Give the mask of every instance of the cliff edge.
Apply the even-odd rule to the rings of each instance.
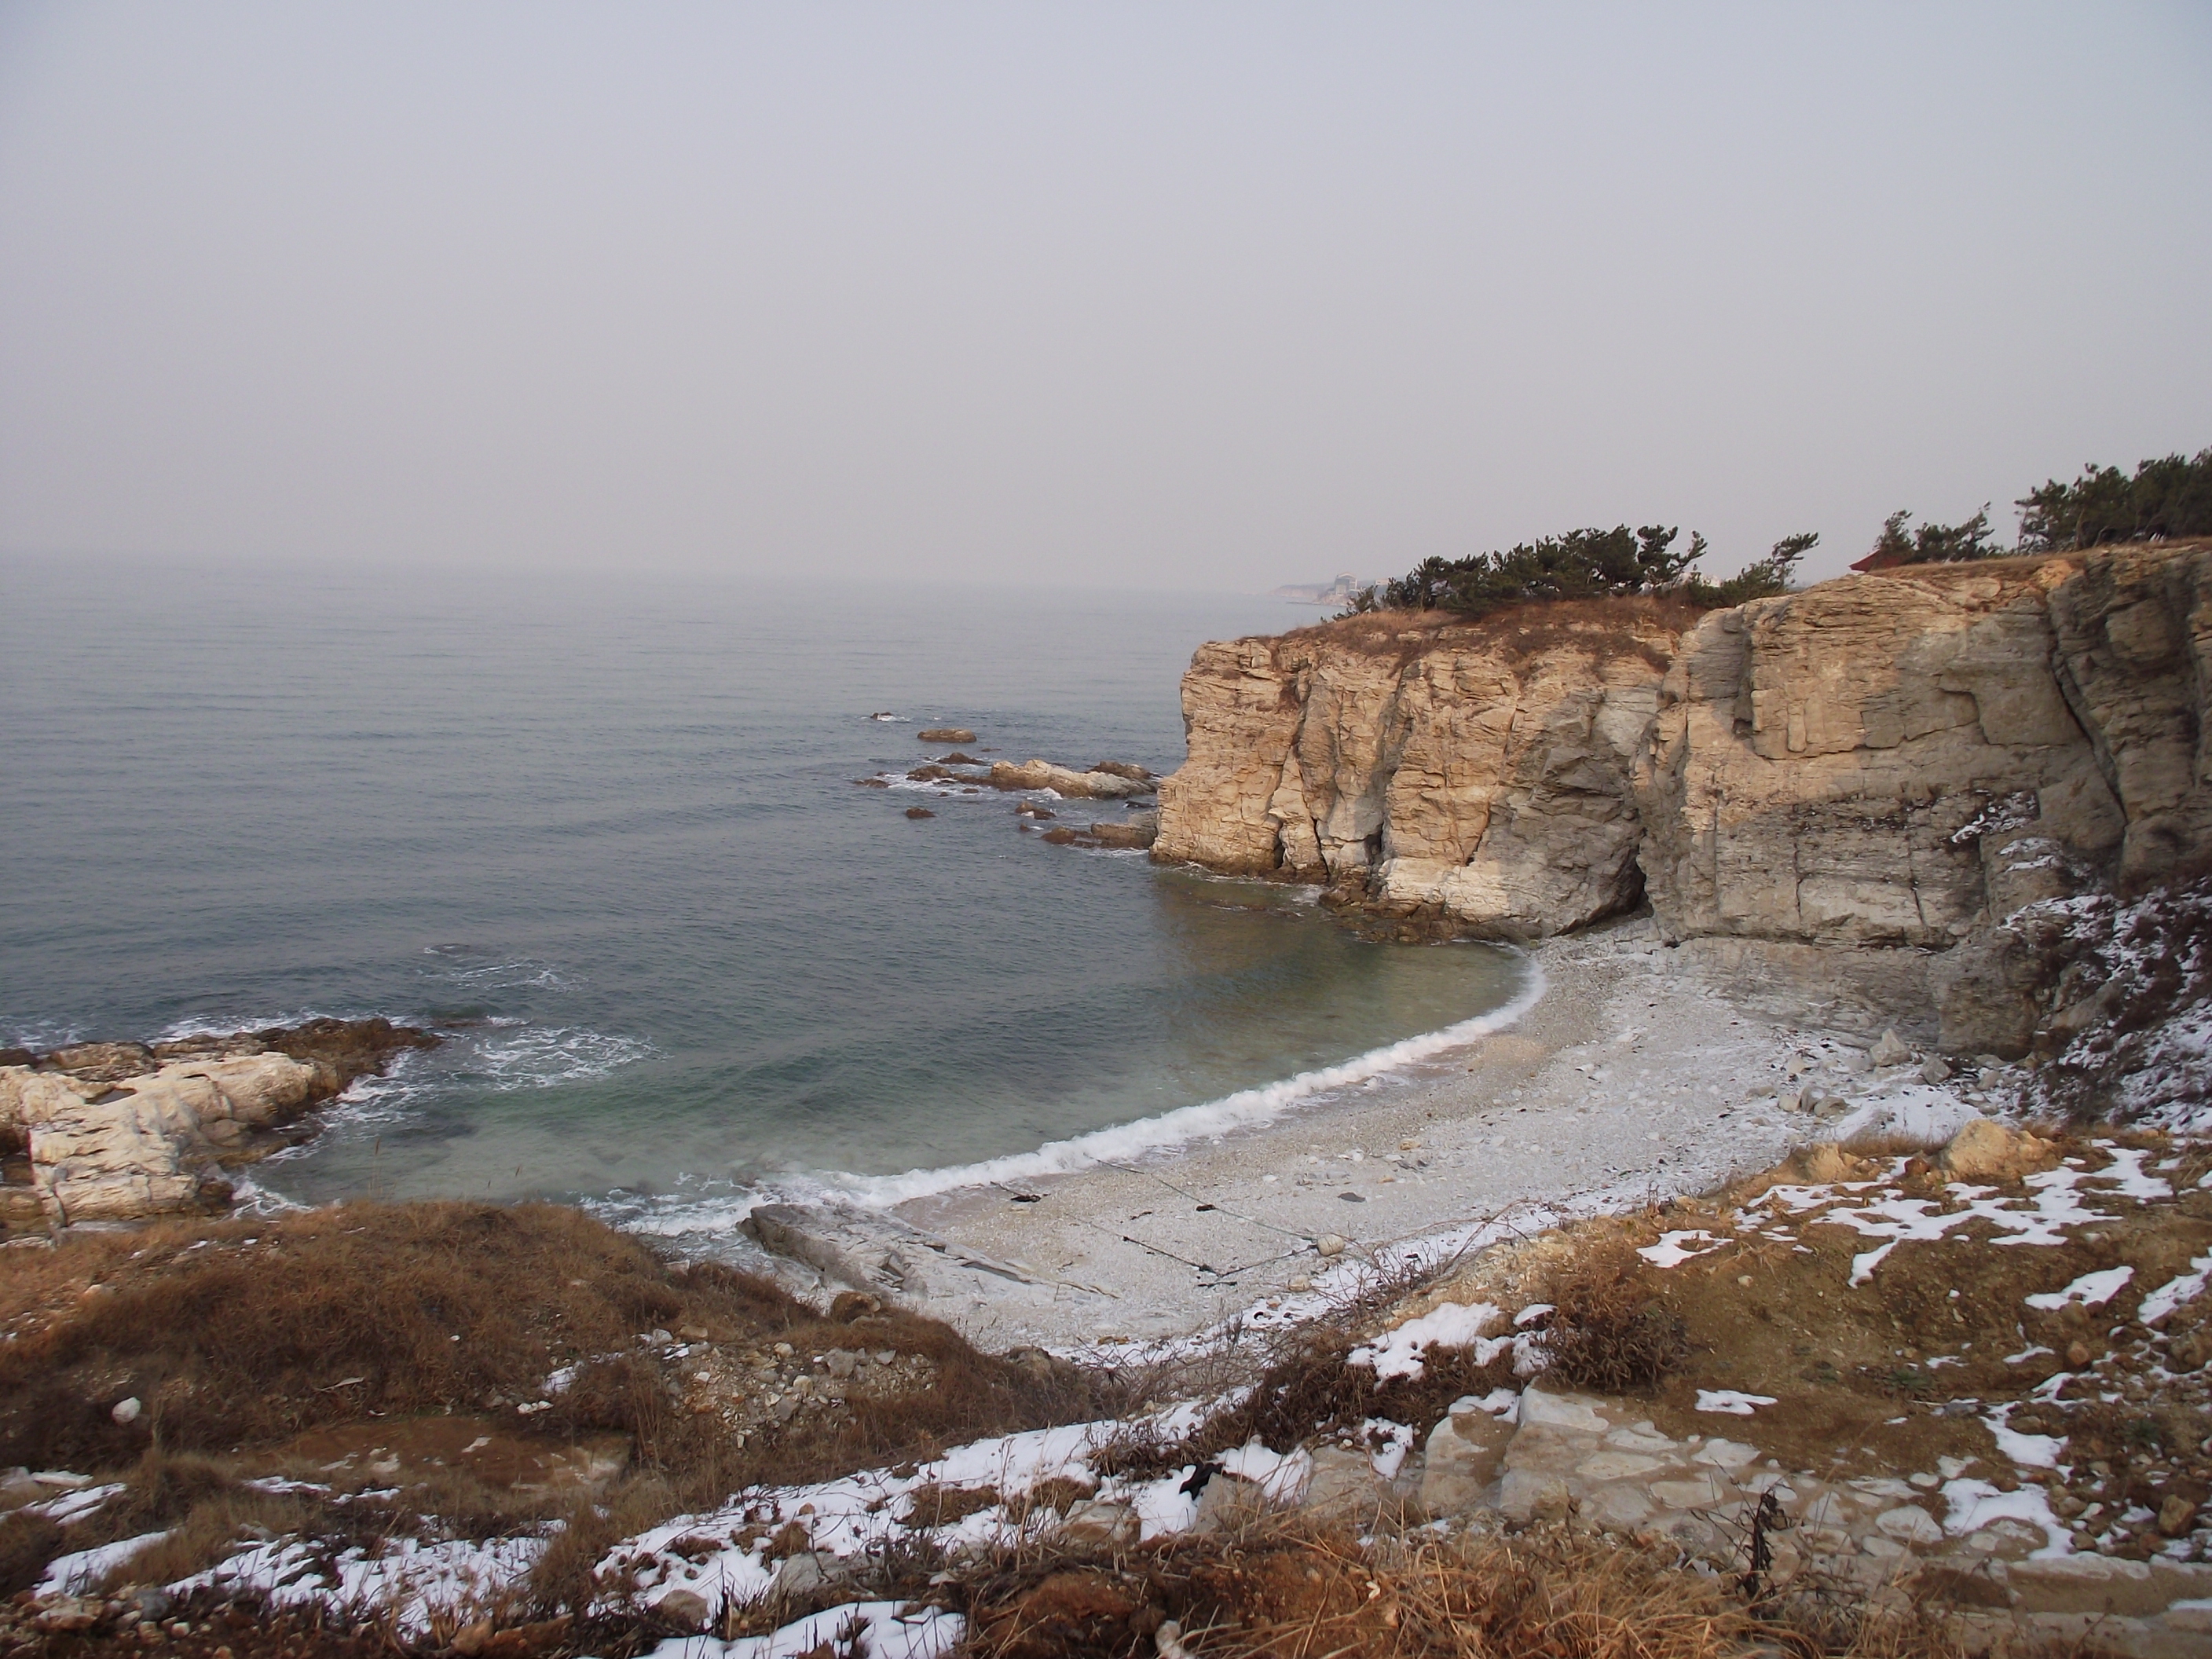
[[[1521,939],[1567,931],[1648,898],[1663,934],[1743,989],[1853,1030],[1901,1021],[1939,1032],[1947,1050],[2017,1055],[2067,1036],[2053,981],[2095,948],[2081,904],[2055,925],[2051,906],[2090,898],[2110,904],[2201,873],[2212,824],[2212,754],[2204,734],[2212,671],[2212,543],[2195,541],[1881,571],[1709,613],[1652,597],[1525,607],[1478,620],[1392,612],[1200,648],[1182,684],[1189,759],[1162,784],[1157,859],[1327,884],[1335,899],[1422,929]]]

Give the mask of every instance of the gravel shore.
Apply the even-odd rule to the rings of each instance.
[[[1629,919],[1536,946],[1529,963],[1545,978],[1544,994],[1513,1026],[1414,1069],[1326,1095],[1273,1123],[1143,1164],[1103,1165],[1013,1188],[970,1188],[901,1206],[905,1219],[970,1249],[1020,1265],[1055,1285],[1054,1293],[945,1310],[987,1347],[1160,1341],[1191,1334],[1278,1296],[1324,1267],[1313,1243],[1332,1233],[1347,1241],[1349,1260],[1491,1220],[1535,1227],[1547,1216],[1695,1191],[1778,1161],[1793,1146],[1869,1120],[1876,1107],[1863,1104],[1844,1123],[1820,1124],[1778,1103],[1792,1061],[1824,1063],[1848,1092],[1852,1040],[1778,1024],[1731,1002],[1660,941],[1649,919]]]

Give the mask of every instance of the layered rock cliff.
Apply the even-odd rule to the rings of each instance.
[[[1574,927],[1634,902],[1642,885],[1635,859],[1641,835],[1631,787],[1668,664],[1693,612],[1661,602],[1559,605],[1538,616],[1461,626],[1385,613],[1284,635],[1202,646],[1182,684],[1188,760],[1160,786],[1161,818],[1154,858],[1322,883],[1393,914],[1427,913],[1498,934],[1537,935]]]
[[[2023,1053],[2065,1005],[2051,981],[2080,951],[2051,938],[2051,907],[2092,895],[2129,895],[2197,872],[2212,846],[2212,744],[2205,727],[2212,676],[2212,546],[2198,542],[1881,572],[1698,616],[1648,599],[1520,610],[1468,625],[1389,614],[1200,648],[1182,685],[1190,757],[1162,787],[1158,858],[1316,881],[1383,914],[1425,913],[1468,933],[1522,938],[1571,929],[1648,897],[1663,933],[1743,988],[1849,1025],[1899,1019],[1936,1030],[1947,1048]]]
[[[0,1228],[126,1219],[224,1206],[232,1194],[222,1169],[270,1149],[273,1133],[362,1076],[382,1072],[398,1053],[436,1043],[430,1033],[374,1018],[362,1020],[313,1019],[300,1025],[223,1036],[203,1036],[147,1045],[136,1042],[87,1042],[36,1056],[22,1050],[0,1051]]]

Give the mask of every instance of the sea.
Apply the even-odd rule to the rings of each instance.
[[[1144,853],[1051,846],[1018,827],[1024,798],[1075,825],[1127,817],[1119,804],[961,792],[902,775],[947,748],[916,738],[933,725],[973,729],[979,757],[1175,768],[1184,757],[1178,680],[1200,642],[1310,623],[1314,609],[1251,595],[907,586],[672,574],[556,574],[12,557],[0,569],[0,1039],[35,1048],[380,1013],[446,1034],[327,1110],[320,1134],[251,1169],[248,1195],[269,1206],[360,1197],[557,1197],[669,1236],[723,1231],[760,1199],[830,1195],[870,1205],[1147,1156],[1401,1082],[1516,1011],[1530,992],[1528,964],[1500,948],[1364,941],[1297,888],[1154,864]]]

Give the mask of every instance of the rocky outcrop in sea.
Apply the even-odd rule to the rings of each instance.
[[[378,1018],[360,1020],[320,1019],[250,1033],[197,1036],[158,1043],[88,1042],[37,1054],[21,1048],[0,1052],[0,1133],[6,1139],[8,1181],[0,1186],[0,1218],[10,1229],[140,1218],[161,1214],[219,1209],[229,1204],[234,1187],[223,1172],[282,1145],[282,1131],[363,1076],[380,1073],[400,1052],[435,1045],[435,1035]]]

